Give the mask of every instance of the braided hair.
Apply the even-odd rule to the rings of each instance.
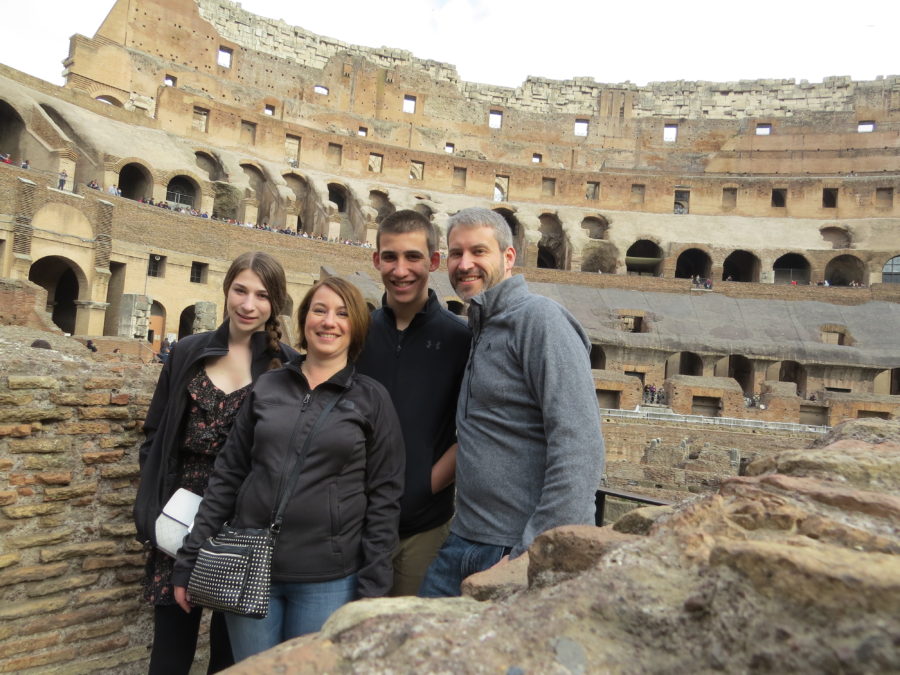
[[[280,357],[281,326],[278,316],[283,313],[288,299],[285,273],[281,263],[268,253],[258,251],[242,253],[233,261],[224,278],[223,289],[226,297],[235,278],[243,271],[249,269],[257,275],[263,284],[267,292],[271,310],[270,317],[265,324],[265,330],[268,338],[267,343],[267,352],[273,356],[269,366],[270,370],[283,366]]]

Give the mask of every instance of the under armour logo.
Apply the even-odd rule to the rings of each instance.
[[[426,343],[426,349],[432,349],[432,344],[435,344],[434,345],[434,349],[436,350],[440,350],[441,346],[441,342],[437,341],[433,343],[432,342],[431,340],[427,340]]]

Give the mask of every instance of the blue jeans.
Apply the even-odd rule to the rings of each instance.
[[[425,598],[449,597],[460,596],[462,580],[473,574],[488,569],[510,552],[511,547],[480,543],[463,538],[451,533],[445,541],[438,553],[436,559],[432,562],[427,571],[418,595]]]
[[[356,599],[357,575],[354,574],[337,580],[314,583],[300,583],[272,582],[268,615],[264,620],[225,613],[235,663],[255,655],[292,638],[318,631],[333,612],[345,604]]]

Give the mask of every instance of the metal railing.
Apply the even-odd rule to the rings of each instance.
[[[781,431],[825,434],[831,429],[828,425],[812,425],[784,422],[775,422],[737,418],[717,417],[710,417],[698,415],[685,415],[654,411],[611,409],[601,407],[600,412],[602,416],[636,419],[645,419],[701,425],[709,425],[736,428],[745,428]]]

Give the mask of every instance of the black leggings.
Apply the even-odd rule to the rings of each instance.
[[[193,663],[198,637],[202,608],[196,606],[190,614],[186,613],[177,605],[160,605],[154,607],[154,636],[148,673],[152,675],[188,675]],[[212,612],[209,640],[210,648],[210,658],[207,673],[216,673],[229,667],[234,664],[224,616],[219,612]]]

